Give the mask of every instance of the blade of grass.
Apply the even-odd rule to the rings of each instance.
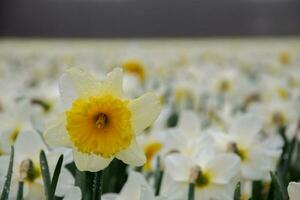
[[[6,177],[6,180],[4,184],[0,200],[8,200],[9,196],[11,181],[13,170],[14,154],[14,148],[12,145],[11,150],[11,152],[9,165]]]
[[[40,153],[40,165],[42,177],[44,185],[44,190],[46,198],[47,199],[49,200],[50,189],[51,183],[50,173],[48,164],[46,156],[44,151],[42,150]]]
[[[49,200],[53,200],[55,196],[55,193],[58,181],[62,166],[63,162],[63,156],[62,154],[59,158],[54,171],[50,187]]]

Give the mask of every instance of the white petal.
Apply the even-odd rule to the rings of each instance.
[[[246,115],[239,116],[233,123],[230,128],[230,132],[229,130],[230,135],[232,135],[236,142],[245,148],[246,147],[248,147],[253,141],[253,140],[259,132],[262,127],[262,122],[259,118],[254,115],[248,114],[244,114]]]
[[[57,190],[56,188],[55,194],[56,196],[60,196],[61,197],[65,195],[66,194],[68,194],[70,189],[72,190],[72,189],[74,185],[74,178],[70,172],[67,169],[63,168],[62,168],[58,181]]]
[[[132,112],[132,126],[135,133],[136,134],[138,134],[151,125],[159,115],[161,109],[161,105],[157,96],[153,93],[147,93],[142,96],[138,98],[131,101],[130,102],[128,106]]]
[[[118,198],[118,194],[109,193],[107,193],[105,194],[101,197],[103,200],[117,200]]]
[[[45,140],[48,144],[53,145],[71,147],[72,145],[71,140],[70,142],[69,136],[66,129],[66,118],[64,113],[60,113],[57,117],[50,121],[47,126],[44,135]]]
[[[288,193],[290,200],[299,200],[300,198],[300,183],[292,182],[290,182],[288,186]]]
[[[172,154],[166,157],[165,162],[165,168],[167,173],[169,173],[173,180],[178,181],[188,181],[191,173],[191,170],[194,165],[194,164],[190,158],[184,155],[175,153],[177,154]]]
[[[106,80],[102,83],[101,88],[101,92],[108,93],[112,94],[118,97],[122,97],[123,95],[123,72],[121,68],[115,68],[113,71],[108,74]]]
[[[199,132],[198,132],[200,129],[200,123],[199,118],[195,112],[191,111],[183,111],[180,116],[179,124],[178,126],[181,131],[189,136],[195,137]]]
[[[28,194],[25,199],[36,200],[46,199],[45,198],[44,189],[42,185],[41,184],[33,183],[32,183],[29,185],[29,189]]]
[[[219,154],[221,155],[217,155],[210,160],[205,167],[205,170],[208,170],[211,174],[213,183],[221,184],[225,184],[230,182],[233,177],[239,172],[240,164],[240,160],[238,156],[231,154]]]
[[[82,195],[81,191],[79,187],[72,187],[72,188],[68,190],[68,191],[63,199],[64,200],[81,200]]]
[[[79,152],[75,149],[73,149],[74,160],[77,168],[81,171],[85,171],[96,172],[101,170],[105,168],[109,165],[113,158],[114,157],[107,159],[103,158],[103,157],[92,154],[91,155]]]
[[[76,98],[90,96],[98,92],[100,88],[100,83],[97,83],[97,80],[92,75],[85,71],[81,69],[75,68],[70,68],[65,71],[65,72],[61,77],[59,82],[59,86],[60,94],[62,98],[62,100],[66,107],[70,107],[72,103]]]
[[[147,185],[147,183],[143,175],[139,173],[131,171],[129,174],[127,181],[123,187],[120,193],[120,195],[122,198],[129,199],[136,199],[138,200],[141,194],[141,186],[143,185]]]
[[[145,185],[147,186],[143,185],[141,187],[141,191],[140,200],[155,200],[154,192],[153,192],[152,188],[149,187],[151,186]]]
[[[241,173],[244,179],[245,178],[247,180],[260,180],[264,178],[269,172],[261,169],[257,169],[257,167],[254,163],[250,163],[246,162],[248,163],[243,163],[241,169]]]
[[[117,156],[116,156],[118,159],[123,161],[124,163],[135,166],[141,166],[146,162],[146,158],[144,152],[144,150],[138,145],[136,140],[134,139],[133,138],[131,145],[126,149],[117,154]]]
[[[23,160],[28,159],[32,159],[34,162],[39,160],[39,156],[40,150],[45,150],[47,149],[41,137],[38,133],[29,131],[25,131],[27,132],[21,132],[18,137],[14,146],[15,148],[15,160],[17,163],[21,163]]]

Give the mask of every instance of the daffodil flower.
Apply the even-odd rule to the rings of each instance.
[[[235,118],[230,125],[229,129],[228,134],[220,132],[213,134],[216,141],[217,147],[226,152],[232,152],[239,156],[241,160],[241,173],[243,178],[247,180],[259,180],[264,178],[268,175],[269,171],[274,170],[277,160],[280,156],[283,143],[281,139],[275,135],[263,139],[259,133],[262,128],[262,122],[259,118],[254,115],[250,113],[247,113],[242,115]]]
[[[49,123],[45,133],[45,139],[49,144],[69,147],[73,149],[74,160],[78,170],[95,172],[104,169],[115,157],[125,163],[135,166],[140,166],[144,164],[146,160],[143,150],[139,146],[136,141],[136,136],[149,126],[150,126],[160,113],[160,102],[154,93],[147,93],[136,99],[132,100],[125,98],[122,89],[122,70],[118,68],[109,73],[103,82],[98,82],[94,76],[82,70],[75,68],[69,68],[62,76],[60,80],[60,93],[66,108],[65,112],[58,115],[57,118]]]
[[[236,177],[239,171],[240,163],[240,159],[236,156],[232,154],[228,153],[222,154],[216,154],[215,152],[208,149],[202,149],[199,153],[197,157],[190,157],[179,153],[175,153],[170,155],[166,157],[165,165],[166,173],[168,173],[171,178],[169,183],[169,187],[173,187],[172,193],[176,193],[178,195],[183,195],[182,199],[186,199],[188,186],[190,182],[195,182],[195,199],[200,200],[208,200],[212,199],[221,200],[231,200],[233,197],[233,192],[236,182]],[[191,176],[193,177],[191,181]]]

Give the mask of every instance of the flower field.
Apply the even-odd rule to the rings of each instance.
[[[300,112],[300,40],[296,38],[259,39],[144,40],[0,40],[0,200],[137,200],[300,200]]]

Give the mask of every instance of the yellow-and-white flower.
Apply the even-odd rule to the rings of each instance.
[[[161,107],[159,100],[154,93],[147,93],[136,99],[132,100],[124,98],[122,82],[123,75],[122,70],[118,68],[109,73],[103,82],[98,82],[94,76],[82,70],[75,68],[69,68],[61,77],[59,86],[62,99],[66,107],[66,111],[58,115],[57,118],[49,123],[45,133],[45,138],[48,143],[54,145],[72,147],[74,154],[74,161],[79,170],[86,171],[98,171],[108,166],[115,157],[130,165],[139,166],[143,165],[146,159],[143,151],[136,142],[136,135],[140,133],[146,128],[158,117]]]

